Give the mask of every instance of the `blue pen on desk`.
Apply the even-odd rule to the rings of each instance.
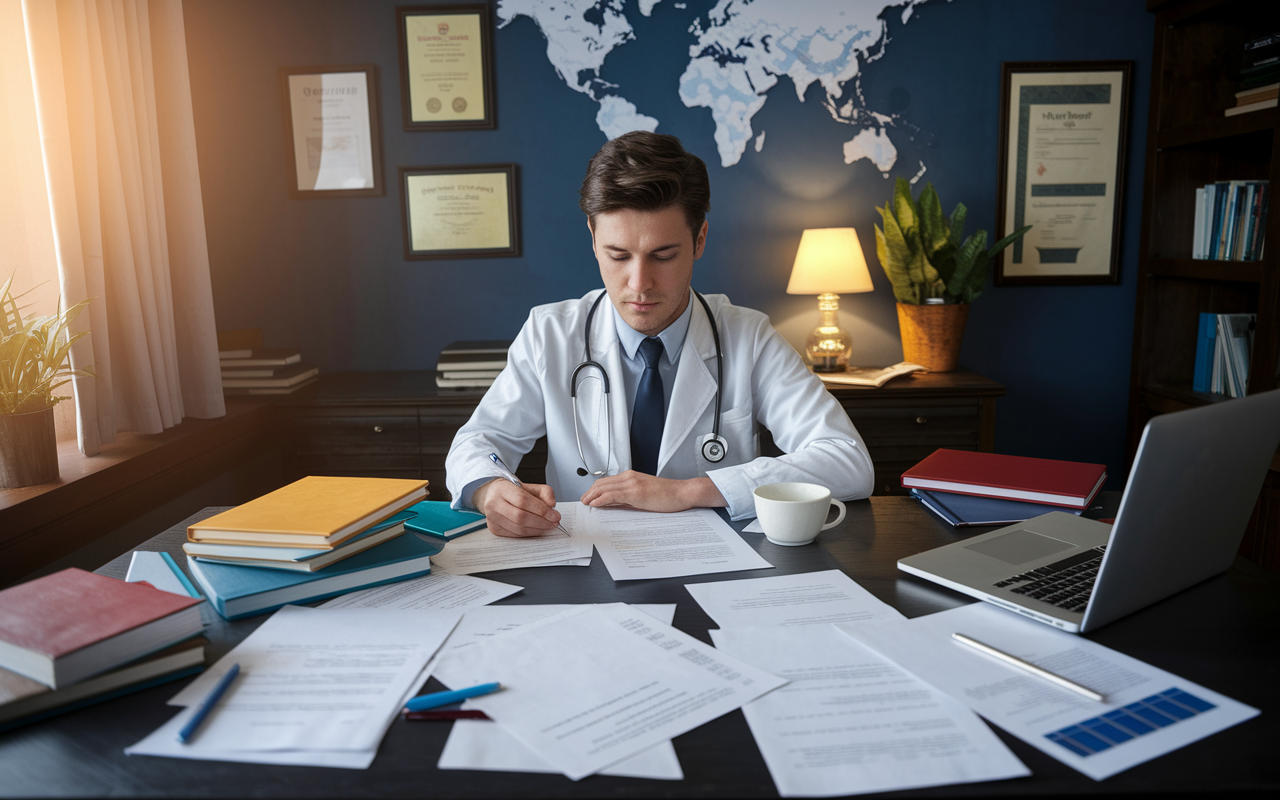
[[[406,702],[405,709],[411,712],[422,711],[462,701],[469,698],[481,696],[493,693],[502,689],[501,683],[489,683],[462,689],[425,694],[412,698]]]
[[[234,680],[240,671],[240,666],[237,662],[227,671],[201,703],[192,717],[177,735],[177,741],[186,745]]]
[[[522,483],[510,469],[505,464],[499,456],[495,453],[491,453],[489,457],[502,472],[504,478],[513,484],[518,487],[522,487]],[[569,531],[561,524],[557,523],[556,527],[567,535],[571,535]]]

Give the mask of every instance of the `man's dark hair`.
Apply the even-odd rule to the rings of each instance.
[[[695,241],[710,207],[710,188],[706,165],[700,158],[686,151],[676,136],[635,130],[607,142],[591,160],[580,193],[580,207],[594,225],[596,215],[622,209],[657,211],[676,204],[682,209]]]

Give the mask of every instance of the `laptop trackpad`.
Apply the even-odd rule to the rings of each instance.
[[[1074,545],[1027,530],[1019,530],[967,546],[966,548],[998,559],[1013,565],[1018,565],[1042,558],[1075,547]]]

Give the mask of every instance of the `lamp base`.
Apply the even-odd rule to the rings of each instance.
[[[852,347],[852,340],[849,334],[838,326],[837,318],[838,306],[838,295],[828,293],[819,296],[820,323],[810,334],[806,342],[805,355],[815,372],[841,372],[845,370]]]
[[[839,358],[835,356],[818,358],[812,365],[812,370],[816,373],[837,373],[846,371],[846,365],[840,362]]]

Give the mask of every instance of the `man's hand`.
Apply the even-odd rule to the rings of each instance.
[[[476,509],[485,515],[488,528],[496,535],[510,537],[534,537],[543,535],[556,528],[562,516],[553,508],[556,502],[553,490],[548,485],[532,484],[516,485],[505,479],[498,478],[479,487],[471,496]]]
[[[713,482],[707,477],[684,480],[667,479],[629,470],[613,476],[606,476],[596,481],[581,498],[582,503],[595,507],[610,506],[626,506],[641,510],[660,512],[674,512],[703,507],[724,507],[728,503]]]

